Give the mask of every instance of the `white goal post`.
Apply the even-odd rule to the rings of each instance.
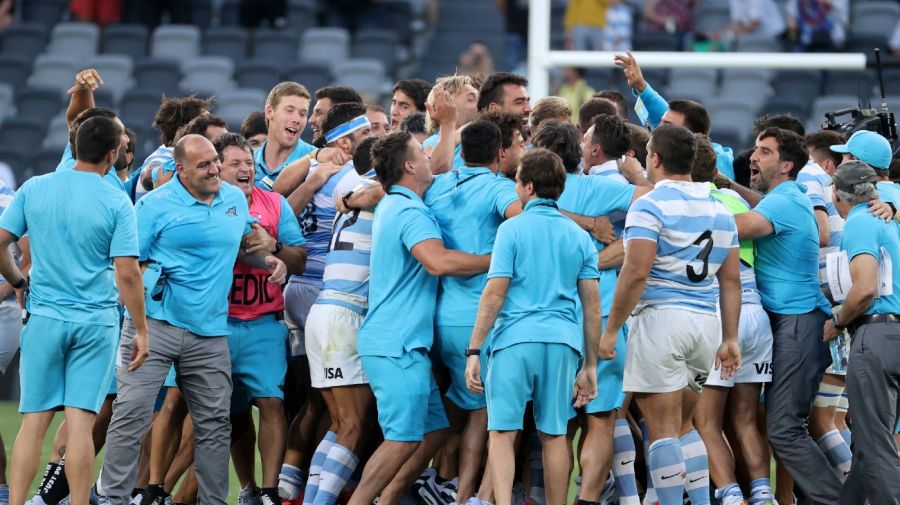
[[[860,70],[866,68],[866,55],[862,53],[772,53],[738,52],[699,53],[693,52],[634,52],[635,58],[642,68],[713,68],[717,69],[736,68],[840,70]],[[551,0],[531,0],[529,4],[529,31],[527,67],[530,93],[533,99],[539,99],[550,94],[549,83],[549,72],[551,68],[568,66],[583,67],[614,67],[613,56],[617,53],[600,51],[563,51],[550,49],[550,34]]]

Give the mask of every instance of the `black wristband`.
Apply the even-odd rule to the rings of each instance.
[[[355,209],[349,205],[349,199],[354,193],[355,192],[351,191],[342,196],[341,202],[347,210]]]
[[[276,241],[275,248],[273,254],[278,254],[283,250],[284,246],[283,242],[279,240],[280,241]]]
[[[472,348],[466,347],[465,352],[465,356],[467,357],[472,356],[476,356],[480,355],[481,351],[481,349],[477,348]]]
[[[11,286],[15,289],[20,289],[24,288],[27,284],[27,280],[23,277],[16,283]]]
[[[885,202],[892,210],[892,217],[896,216],[897,213],[897,209],[895,205],[891,202]]]

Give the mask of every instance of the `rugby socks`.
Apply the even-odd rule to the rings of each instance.
[[[741,505],[745,503],[741,489],[737,483],[730,483],[715,491],[715,498],[720,501],[721,505]]]
[[[653,442],[649,449],[649,469],[659,505],[682,505],[684,488],[686,477],[686,468],[681,443],[677,438],[665,438]]]
[[[818,444],[828,460],[837,476],[843,482],[849,473],[852,459],[852,453],[838,430],[835,429],[825,434],[818,440]]]
[[[279,476],[278,493],[280,498],[287,500],[293,500],[299,497],[305,486],[304,472],[299,468],[292,465],[283,464],[280,471]]]
[[[774,498],[771,491],[770,482],[770,478],[759,478],[751,481],[750,488],[751,492],[751,496],[749,500],[749,505],[761,505],[774,503]]]
[[[529,439],[528,466],[530,474],[530,488],[528,493],[528,497],[543,504],[545,498],[544,481],[544,475],[542,457],[542,447],[538,433],[534,430]]]
[[[692,505],[710,505],[708,456],[707,451],[699,434],[695,429],[680,437],[687,475],[686,476],[685,488],[690,498]]]
[[[320,443],[311,459],[309,475],[307,481],[303,499],[303,505],[312,505],[317,494],[323,466],[334,441],[336,440],[336,433],[329,431]]]
[[[332,443],[322,467],[318,488],[314,501],[314,505],[334,505],[345,484],[353,474],[359,463],[359,458],[348,449],[336,443]]]
[[[851,431],[848,427],[848,429],[841,431],[840,433],[845,442],[848,447],[851,447],[852,437]]]
[[[634,464],[636,455],[636,449],[628,422],[624,419],[617,419],[615,425],[613,447],[614,452],[612,469],[620,505],[640,505],[640,501],[637,487]]]
[[[649,466],[649,448],[650,446],[649,431],[645,421],[642,417],[638,422],[638,423],[642,438],[642,448],[646,465],[647,476],[647,486],[644,503],[656,504],[657,500],[656,490],[654,489]]]

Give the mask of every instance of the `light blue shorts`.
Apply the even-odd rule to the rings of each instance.
[[[253,398],[284,398],[284,383],[288,362],[288,330],[284,323],[276,319],[274,315],[267,315],[255,320],[245,321],[229,318],[228,323],[229,336],[227,338],[231,360],[233,389],[231,408],[232,412],[240,412],[248,409]]]
[[[97,413],[106,396],[114,369],[117,344],[117,327],[68,322],[32,314],[20,335],[20,370],[21,396],[19,409],[21,413],[43,412],[61,407],[73,407]]]
[[[465,372],[467,361],[465,350],[470,340],[473,328],[469,326],[437,326],[436,335],[434,345],[441,361],[450,373],[451,383],[445,397],[461,409],[470,411],[486,408],[486,399],[484,394],[474,394],[466,387]],[[486,371],[486,353],[481,353],[482,372]]]
[[[624,402],[625,396],[623,389],[623,382],[627,344],[627,330],[624,325],[618,333],[617,343],[615,349],[617,357],[612,360],[598,360],[597,374],[598,392],[597,397],[585,406],[585,412],[589,414],[609,412],[620,408]],[[605,330],[607,322],[607,317],[602,318],[601,332]]]
[[[532,400],[536,427],[540,432],[550,435],[566,435],[568,421],[573,413],[572,408],[574,385],[580,357],[576,350],[564,344],[531,342],[524,342],[493,351],[488,359],[488,368],[485,382],[488,416],[488,430],[497,431],[522,430],[526,404]]]
[[[362,356],[361,361],[376,399],[379,423],[383,431],[385,440],[404,442],[414,442],[421,441],[425,434],[449,427],[437,385],[432,374],[431,363],[424,349],[417,349],[398,357]]]

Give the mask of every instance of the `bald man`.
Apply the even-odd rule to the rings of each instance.
[[[248,255],[241,248],[242,238],[251,232],[251,219],[246,198],[241,190],[220,180],[221,164],[213,144],[201,135],[186,135],[175,145],[174,152],[177,175],[164,187],[145,196],[136,206],[139,241],[139,260],[145,268],[143,285],[151,287],[147,300],[147,318],[152,349],[143,367],[133,373],[121,366],[117,370],[119,390],[108,434],[105,460],[97,491],[113,505],[127,505],[136,479],[139,446],[137,442],[149,428],[155,399],[170,367],[174,364],[180,389],[186,400],[194,425],[196,440],[196,472],[199,485],[199,503],[225,505],[228,492],[228,470],[230,435],[229,412],[232,389],[231,370],[227,340],[228,298],[234,264],[237,259],[270,272],[268,282],[282,284],[287,269],[281,260],[265,252]],[[119,355],[129,356],[135,328],[126,318],[122,332]]]

